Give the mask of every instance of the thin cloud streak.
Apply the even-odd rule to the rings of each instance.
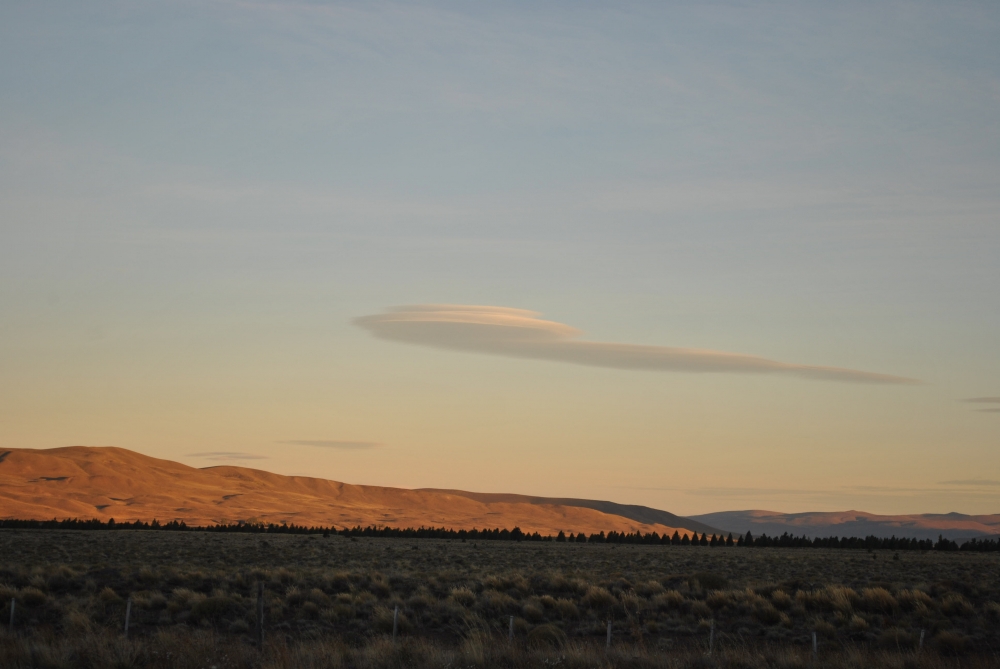
[[[382,339],[448,349],[620,369],[709,373],[782,373],[820,380],[878,384],[918,384],[915,379],[850,369],[779,362],[756,356],[700,349],[587,341],[576,339],[582,332],[570,326],[539,318],[539,313],[527,310],[492,306],[427,304],[395,307],[382,314],[359,317],[353,322]]]
[[[383,445],[376,442],[354,441],[326,440],[284,440],[276,443],[295,445],[301,445],[328,448],[351,450],[360,450],[376,448]]]
[[[208,452],[192,453],[186,454],[190,457],[196,457],[210,460],[219,461],[246,460],[252,460],[269,459],[266,456],[243,452],[225,451],[218,451],[214,452]]]
[[[969,403],[981,403],[996,404],[1000,404],[1000,397],[979,397],[977,398],[969,398],[961,400],[962,402]]]
[[[987,479],[969,479],[967,480],[955,480],[942,482],[943,485],[952,485],[975,486],[1000,486],[1000,481]]]

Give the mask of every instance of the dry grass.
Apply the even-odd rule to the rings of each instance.
[[[145,532],[57,532],[0,530],[0,622],[5,623],[9,599],[17,599],[16,633],[0,637],[0,667],[259,667],[485,667],[489,666],[668,667],[704,666],[793,667],[811,664],[811,633],[819,635],[819,666],[846,667],[996,666],[1000,642],[1000,555],[969,553],[911,553],[900,557],[846,551],[622,546],[599,544],[417,541],[265,535]],[[252,643],[256,621],[256,582],[266,583],[266,647],[263,653]],[[132,598],[131,639],[121,639],[127,599]],[[613,620],[613,649],[605,654],[606,620]],[[399,643],[389,641],[397,606]],[[707,660],[709,630],[714,628],[714,654]],[[510,617],[514,617],[515,642],[506,642]],[[921,629],[925,631],[925,650],[916,654]]]

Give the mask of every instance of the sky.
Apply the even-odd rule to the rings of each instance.
[[[199,467],[232,464],[356,483],[607,499],[688,514],[751,508],[791,512],[858,509],[876,513],[1000,513],[1000,5],[995,2],[326,3],[322,2],[9,2],[0,4],[0,447],[117,446]]]

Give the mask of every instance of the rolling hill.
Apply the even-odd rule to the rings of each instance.
[[[763,533],[772,536],[786,532],[798,536],[821,537],[838,536],[842,537],[891,536],[926,539],[937,539],[939,535],[952,540],[989,537],[1000,535],[1000,514],[972,516],[957,513],[908,515],[879,515],[856,511],[788,513],[759,510],[719,512],[693,516],[692,520],[723,527],[742,534],[749,531],[755,536]]]
[[[27,519],[77,518],[125,521],[180,520],[192,526],[247,521],[333,526],[380,525],[396,527],[442,526],[456,529],[520,527],[523,531],[554,535],[560,531],[594,533],[604,531],[673,533],[720,532],[709,526],[654,509],[598,501],[483,494],[445,490],[414,490],[349,484],[311,477],[285,476],[249,468],[219,465],[200,469],[118,448],[77,446],[51,449],[8,449],[0,451],[0,517]]]

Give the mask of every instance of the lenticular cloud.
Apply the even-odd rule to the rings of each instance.
[[[354,322],[378,338],[439,348],[572,363],[600,367],[636,370],[731,373],[782,373],[823,380],[864,383],[895,384],[917,384],[914,379],[842,368],[786,363],[749,355],[700,349],[598,342],[579,339],[580,331],[568,325],[542,319],[538,312],[504,307],[464,305],[431,305],[395,306],[384,313],[357,318]]]

